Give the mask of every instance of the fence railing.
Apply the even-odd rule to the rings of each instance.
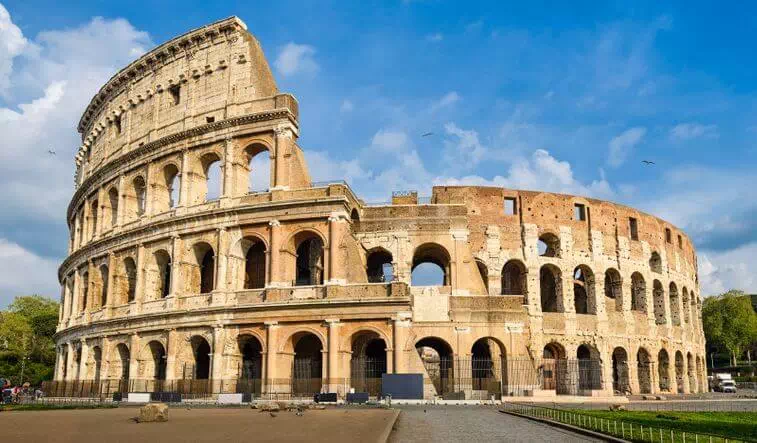
[[[644,425],[627,420],[602,418],[572,410],[567,410],[517,403],[505,403],[503,410],[523,415],[565,424],[635,442],[657,442],[661,443],[696,442],[723,443],[747,441],[719,435],[687,431],[676,429]]]

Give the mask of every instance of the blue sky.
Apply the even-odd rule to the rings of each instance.
[[[369,201],[387,200],[392,190],[416,189],[428,195],[432,184],[482,184],[583,194],[629,204],[667,219],[688,231],[698,247],[703,294],[712,294],[732,288],[755,291],[757,268],[757,194],[753,191],[757,161],[757,129],[755,11],[749,8],[686,2],[572,3],[403,1],[389,2],[160,2],[71,2],[29,1],[0,2],[0,218],[0,307],[19,294],[35,292],[58,297],[56,269],[66,252],[65,208],[73,190],[73,156],[78,144],[75,124],[91,96],[112,74],[148,49],[188,30],[230,15],[239,15],[262,44],[281,90],[295,93],[301,104],[301,144],[316,179],[344,178]],[[655,160],[655,167],[642,166],[641,159]],[[51,147],[59,153],[54,157],[44,154]]]

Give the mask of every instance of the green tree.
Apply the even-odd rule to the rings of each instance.
[[[53,338],[57,325],[58,310],[59,306],[57,302],[37,295],[17,297],[7,310],[0,313],[0,376],[10,377],[16,382],[29,381],[35,384],[52,377],[54,371],[55,357],[55,348]]]
[[[705,299],[702,310],[703,326],[707,341],[723,347],[729,351],[733,365],[736,365],[738,359],[745,349],[757,341],[757,316],[752,307],[749,297],[740,291],[732,290],[718,296]]]

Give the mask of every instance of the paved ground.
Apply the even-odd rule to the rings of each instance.
[[[300,417],[293,412],[280,411],[275,417],[250,409],[192,409],[172,408],[169,412],[169,421],[164,423],[136,423],[131,419],[139,413],[135,407],[99,410],[25,411],[0,413],[0,422],[3,426],[2,441],[25,442],[74,442],[78,443],[97,442],[193,442],[197,441],[218,442],[252,441],[259,442],[376,442],[394,415],[393,411],[382,409],[346,409],[308,410]]]
[[[479,406],[400,406],[401,413],[389,440],[390,443],[411,442],[464,442],[468,443],[479,442],[538,442],[561,443],[595,441],[586,437],[526,419],[516,417],[498,412],[497,407]]]

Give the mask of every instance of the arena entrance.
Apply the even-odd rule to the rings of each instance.
[[[428,337],[417,342],[415,346],[418,353],[422,361],[427,374],[432,383],[437,395],[443,396],[454,392],[454,375],[453,354],[451,346],[443,340],[436,337]]]
[[[238,346],[241,357],[241,362],[238,372],[240,375],[237,381],[237,393],[252,394],[256,396],[260,395],[262,391],[262,346],[259,340],[255,336],[249,335],[240,335],[238,338]]]
[[[311,397],[315,394],[321,392],[323,382],[322,378],[323,374],[322,369],[322,355],[323,347],[319,338],[311,333],[307,332],[298,334],[293,338],[294,346],[294,355],[292,371],[291,390],[293,396],[304,397]]]
[[[355,334],[352,339],[352,357],[350,361],[350,385],[357,392],[366,392],[372,396],[377,396],[381,394],[382,382],[382,374],[387,373],[387,346],[385,342],[376,332],[370,331],[362,331]]]

